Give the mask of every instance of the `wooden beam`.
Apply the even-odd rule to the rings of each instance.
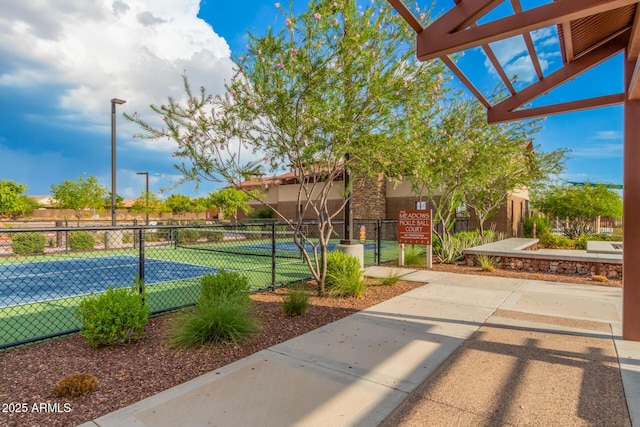
[[[574,53],[573,42],[571,33],[571,29],[570,22],[564,22],[560,25],[562,25],[562,29],[564,42],[565,52],[565,63],[571,63],[574,59]]]
[[[636,6],[636,11],[633,24],[630,38],[629,45],[627,49],[627,56],[629,60],[636,60],[640,55],[640,5]]]
[[[523,35],[528,52],[538,79],[541,80],[544,78],[543,72],[541,68],[540,62],[535,49],[532,38],[530,33],[526,32]],[[522,8],[520,4],[519,0],[510,0],[515,13],[517,14],[522,13]]]
[[[488,43],[533,31],[538,29],[589,16],[617,8],[633,4],[637,4],[638,0],[557,0],[551,3],[469,29],[453,32],[456,28],[448,28],[453,24],[449,22],[441,23],[442,17],[418,34],[417,41],[417,57],[422,61],[446,55],[482,45]],[[453,8],[452,11],[459,8],[468,1],[478,2],[481,0],[465,0]]]
[[[491,108],[491,105],[477,88],[473,84],[460,69],[448,56],[443,56],[445,57],[440,58],[462,82],[473,94],[486,108]]]
[[[414,30],[416,33],[420,33],[424,28],[420,22],[406,6],[402,0],[387,0],[391,5],[401,16]]]
[[[432,28],[434,33],[441,34],[448,34],[458,29],[462,29],[467,27],[488,13],[505,0],[465,0],[457,2],[455,6],[426,28]]]
[[[555,104],[547,106],[537,107],[505,112],[497,112],[492,109],[488,109],[487,114],[488,122],[492,124],[516,120],[527,119],[583,110],[623,104],[625,99],[625,93],[615,94],[575,101]]]
[[[637,57],[635,63],[634,70],[631,77],[627,91],[629,101],[640,101],[640,57]]]
[[[544,79],[529,86],[520,92],[501,102],[493,107],[494,114],[503,114],[510,112],[523,105],[550,91],[556,87],[592,68],[615,55],[625,49],[628,41],[628,32],[623,34],[594,50],[582,57],[564,66],[548,76]]]

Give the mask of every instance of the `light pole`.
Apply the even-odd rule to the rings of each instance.
[[[116,114],[116,104],[123,104],[127,101],[115,98],[111,100],[111,210],[112,226],[116,226]]]
[[[145,193],[146,201],[146,225],[149,225],[149,173],[147,172],[138,172],[135,174],[140,175],[145,175],[146,177],[146,189]]]

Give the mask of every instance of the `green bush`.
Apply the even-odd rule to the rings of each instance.
[[[544,234],[539,237],[539,243],[546,248],[559,249],[571,249],[575,248],[575,242],[567,236],[554,235],[549,232]]]
[[[44,249],[47,242],[45,235],[37,232],[27,232],[23,233],[17,233],[12,236],[12,246],[14,254],[18,255],[39,254],[44,253]]]
[[[219,301],[227,299],[233,299],[244,305],[249,305],[250,299],[249,295],[250,289],[249,281],[247,277],[235,272],[228,272],[222,269],[216,273],[203,276],[201,280],[201,301]]]
[[[124,232],[122,236],[122,242],[126,244],[134,243],[133,242],[133,238],[134,234],[130,232]]]
[[[532,236],[533,224],[536,223],[536,235],[538,237],[550,232],[551,228],[548,219],[545,217],[532,217],[526,218],[523,222],[523,233],[524,237],[531,238]]]
[[[184,349],[201,346],[206,344],[235,342],[258,331],[259,327],[257,319],[248,305],[240,303],[236,298],[231,299],[211,300],[200,300],[196,307],[183,312],[174,319],[170,326],[168,331],[170,347]]]
[[[363,274],[359,260],[340,251],[335,251],[327,253],[327,261],[326,284],[330,294],[333,296],[361,298],[366,286],[363,279]]]
[[[264,219],[273,218],[273,210],[270,208],[264,208],[253,211],[250,216],[252,218],[260,219]]]
[[[182,244],[186,244],[193,243],[197,242],[200,237],[200,231],[196,229],[177,229],[177,239],[178,243]]]
[[[282,304],[283,312],[286,316],[291,317],[304,314],[307,310],[309,303],[309,295],[302,288],[298,287],[289,288],[289,292],[283,298]]]
[[[133,287],[114,289],[110,287],[102,294],[92,294],[83,298],[77,312],[77,317],[82,322],[81,334],[88,340],[90,345],[95,348],[101,345],[107,345],[129,343],[143,336],[144,326],[148,323],[149,307],[144,302],[145,293],[143,283],[137,280]],[[142,293],[139,291],[142,286]]]
[[[74,231],[69,234],[69,246],[72,251],[86,251],[93,250],[95,245],[95,236],[91,233],[84,231]]]
[[[225,235],[224,231],[216,230],[207,230],[205,229],[200,231],[200,238],[204,238],[208,242],[219,242],[223,241]]]

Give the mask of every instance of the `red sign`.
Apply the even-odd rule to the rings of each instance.
[[[400,210],[398,218],[398,243],[411,244],[431,245],[432,221],[432,210]]]

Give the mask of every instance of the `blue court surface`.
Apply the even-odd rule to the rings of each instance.
[[[103,291],[108,287],[124,287],[133,285],[134,279],[139,272],[139,259],[133,256],[114,256],[112,257],[74,259],[6,265],[0,265],[0,307],[48,300]],[[207,274],[214,273],[219,269],[178,262],[145,258],[145,284],[150,284],[200,277]]]

